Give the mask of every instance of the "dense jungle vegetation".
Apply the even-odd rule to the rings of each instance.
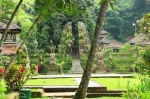
[[[62,31],[65,24],[74,20],[81,21],[85,23],[86,24],[86,28],[89,34],[89,36],[91,40],[93,35],[95,24],[95,23],[97,16],[99,7],[98,5],[99,1],[97,0],[85,0],[84,4],[79,5],[79,9],[84,10],[84,13],[81,12],[81,13],[75,16],[73,16],[69,15],[64,12],[58,12],[52,15],[48,15],[38,22],[37,26],[34,29],[31,34],[26,43],[28,47],[29,53],[33,53],[31,49],[35,48],[42,49],[46,52],[49,52],[50,41],[52,40],[54,44],[58,47],[60,40]],[[137,20],[141,19],[144,15],[150,11],[150,9],[148,0],[117,0],[113,10],[109,8],[106,14],[104,28],[109,34],[109,38],[115,39],[122,42],[126,42],[126,38],[130,36],[133,37],[135,32],[135,27],[131,25],[137,21]],[[31,25],[31,24],[35,17],[37,7],[38,6],[34,5],[34,0],[25,0],[23,3],[22,7],[19,9],[18,14],[16,14],[14,22],[15,22],[21,25],[22,29],[21,35],[21,39],[25,34],[25,33]],[[0,14],[0,20],[3,21],[5,17],[5,19],[10,18],[11,13],[13,12],[12,9],[16,4],[19,0],[12,0],[12,2],[8,2],[7,0],[0,4],[2,5],[2,6]],[[70,13],[74,13],[71,10]],[[29,42],[34,42],[32,43]]]

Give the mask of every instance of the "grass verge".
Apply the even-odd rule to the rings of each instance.
[[[31,79],[24,85],[36,85],[34,86],[38,85],[41,86],[39,85],[44,85],[47,86],[45,85],[56,86],[60,86],[58,85],[62,86],[61,85],[69,86],[73,85],[77,85],[77,84],[73,78],[52,78],[50,79]]]
[[[110,90],[126,90],[128,82],[130,82],[131,85],[139,84],[140,80],[137,78],[92,78],[90,79],[102,85],[107,86],[107,89]]]

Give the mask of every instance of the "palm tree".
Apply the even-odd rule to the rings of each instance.
[[[101,31],[103,27],[103,23],[106,11],[108,6],[109,0],[102,0],[101,5],[98,16],[95,30],[94,37],[91,47],[89,56],[87,61],[86,68],[84,71],[81,82],[80,83],[79,87],[73,99],[85,99],[88,86],[90,78],[91,75],[94,62],[96,50],[98,49],[99,38],[101,33]]]

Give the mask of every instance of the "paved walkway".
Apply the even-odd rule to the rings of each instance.
[[[36,79],[37,78],[81,78],[82,76],[82,74],[74,74],[70,75],[41,75],[31,77]],[[115,78],[119,77],[117,78],[122,77],[126,77],[131,78],[129,77],[134,77],[134,74],[93,74],[92,73],[91,78],[103,78],[107,77],[105,78],[110,77],[117,77]]]
[[[95,82],[90,80],[88,87],[100,87],[103,86]],[[79,86],[81,79],[82,78],[74,78],[75,80],[78,84]]]

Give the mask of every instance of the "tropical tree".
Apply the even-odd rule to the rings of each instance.
[[[150,13],[147,14],[142,17],[144,18],[141,18],[140,22],[139,20],[140,31],[146,35],[149,36],[150,32]]]
[[[94,33],[94,37],[91,47],[87,62],[86,67],[86,69],[85,69],[83,74],[82,77],[80,84],[76,93],[73,99],[85,99],[88,86],[92,71],[93,66],[96,53],[97,50],[99,46],[98,46],[100,34],[101,34],[101,31],[103,27],[103,23],[105,15],[108,5],[109,1],[111,6],[114,4],[111,4],[115,1],[113,0],[101,0],[101,5],[98,16],[96,24],[95,32]]]
[[[16,6],[14,2],[12,0],[10,3],[10,0],[1,0],[0,3],[0,21],[3,22],[5,20],[9,20],[14,10],[15,5]],[[18,3],[18,2],[17,1],[17,3]]]

